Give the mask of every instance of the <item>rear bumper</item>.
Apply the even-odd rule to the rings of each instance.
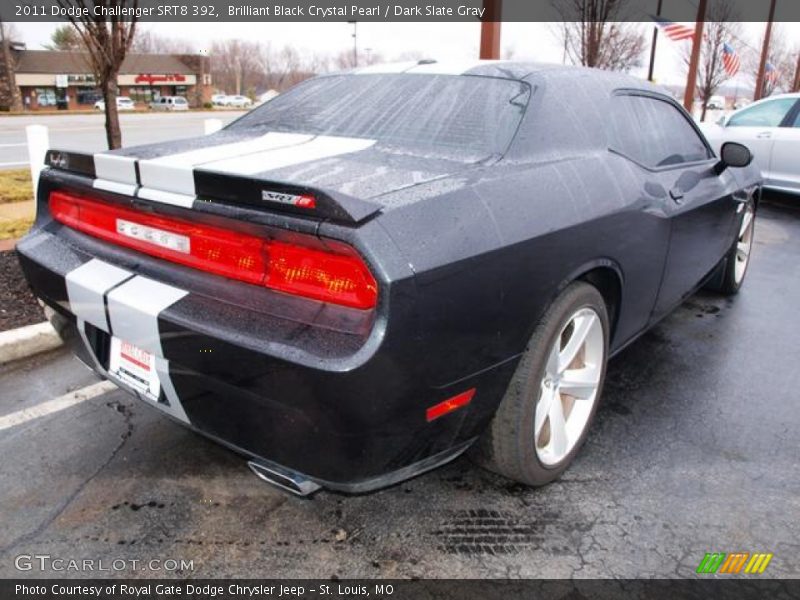
[[[357,494],[396,483],[455,458],[468,447],[489,420],[517,361],[509,361],[444,386],[431,387],[421,373],[438,357],[425,356],[424,349],[414,348],[409,324],[400,316],[392,329],[377,317],[361,323],[357,314],[332,314],[316,318],[330,308],[317,304],[313,327],[239,304],[164,283],[184,280],[182,270],[163,276],[156,261],[131,252],[107,247],[54,224],[36,229],[17,246],[23,269],[36,295],[67,318],[66,336],[86,363],[108,378],[110,336],[114,335],[156,354],[162,393],[158,402],[141,399],[196,431],[264,464],[281,466],[327,488]],[[479,390],[471,405],[428,423],[425,409],[473,387]]]

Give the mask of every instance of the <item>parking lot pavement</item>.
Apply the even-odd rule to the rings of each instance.
[[[17,116],[0,116],[0,169],[24,167],[28,162],[25,126],[33,124],[48,126],[50,146],[57,149],[96,152],[107,149],[104,126],[104,114],[96,114],[33,115]],[[155,113],[120,113],[120,120],[124,147],[203,135],[205,119],[216,118],[226,124],[245,113],[241,111],[218,110],[203,112]]]
[[[800,537],[800,411],[796,408],[800,377],[796,311],[800,288],[800,210],[766,206],[761,210],[749,280],[735,300],[699,293],[611,362],[604,400],[586,447],[565,477],[545,488],[530,490],[478,469],[465,459],[371,496],[344,496],[322,491],[309,500],[288,496],[256,480],[238,456],[186,430],[119,391],[99,395],[58,412],[1,431],[0,512],[0,577],[15,577],[14,557],[41,553],[67,559],[139,560],[130,576],[163,576],[169,573],[138,570],[149,559],[194,561],[181,572],[196,577],[252,576],[297,577],[691,577],[706,552],[773,552],[765,577],[800,577],[797,541]],[[0,418],[96,380],[62,351],[0,372]],[[82,575],[74,572],[31,571],[25,576]]]

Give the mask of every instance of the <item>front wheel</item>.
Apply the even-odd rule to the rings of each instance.
[[[602,297],[595,287],[583,282],[577,282],[570,285],[550,306],[536,328],[508,389],[491,423],[471,454],[477,462],[488,469],[515,480],[533,486],[543,485],[556,479],[571,463],[584,441],[596,411],[604,380],[608,351],[609,326],[607,310]]]

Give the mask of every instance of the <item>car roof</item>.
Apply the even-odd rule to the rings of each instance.
[[[378,64],[330,74],[335,75],[348,74],[357,75],[380,74],[434,74],[480,76],[520,80],[529,80],[543,77],[549,79],[564,77],[577,77],[593,79],[610,89],[619,88],[645,89],[669,95],[667,91],[647,81],[619,72],[569,65],[523,61],[499,60],[456,60],[440,61],[426,60]]]

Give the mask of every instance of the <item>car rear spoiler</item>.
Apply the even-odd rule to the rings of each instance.
[[[383,206],[335,191],[305,185],[301,183],[267,179],[246,175],[195,168],[193,172],[196,201],[218,203],[292,214],[336,222],[349,225],[357,225],[379,212]],[[71,151],[47,150],[45,165],[55,169],[89,177],[96,178],[94,155]],[[302,196],[307,202],[299,201]],[[314,198],[310,203],[307,198]]]

